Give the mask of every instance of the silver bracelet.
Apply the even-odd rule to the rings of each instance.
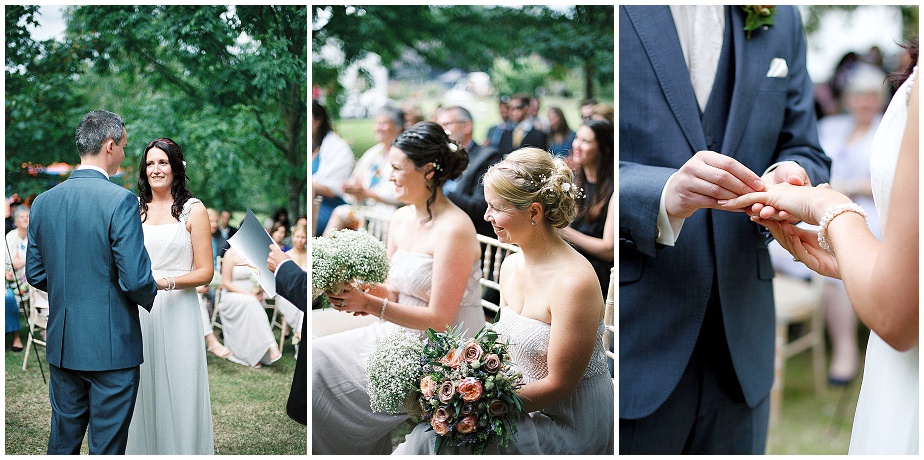
[[[853,202],[831,206],[819,222],[819,229],[817,235],[819,246],[828,252],[833,254],[830,244],[827,237],[827,232],[830,222],[836,217],[846,212],[854,212],[860,214],[868,225],[868,216],[861,206]]]
[[[388,301],[387,297],[386,297],[383,302],[381,309],[380,317],[380,321],[385,321],[384,319],[384,315],[387,307]]]

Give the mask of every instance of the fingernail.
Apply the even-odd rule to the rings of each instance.
[[[754,189],[759,191],[764,189],[764,182],[758,179],[754,181]]]
[[[724,205],[729,201],[727,200],[718,200],[718,204],[720,205]]]

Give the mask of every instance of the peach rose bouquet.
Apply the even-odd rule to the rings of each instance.
[[[428,328],[424,340],[417,334],[401,331],[379,340],[367,364],[367,380],[372,410],[376,412],[386,412],[393,415],[406,413],[420,423],[425,424],[438,435],[435,439],[435,449],[438,453],[446,446],[460,447],[469,446],[475,454],[482,454],[488,445],[495,443],[505,447],[517,432],[516,420],[523,414],[523,403],[517,392],[522,385],[522,374],[511,364],[507,341],[500,341],[496,332],[485,325],[473,338],[464,338],[458,327],[441,333]]]
[[[475,454],[484,453],[486,447],[495,442],[504,447],[516,434],[516,421],[523,412],[522,403],[517,391],[522,385],[522,376],[510,362],[507,343],[499,340],[498,334],[488,327],[483,327],[473,338],[463,338],[458,329],[440,333],[429,328],[426,342],[423,346],[423,366],[419,384],[412,392],[407,408],[409,415],[427,425],[438,435],[435,440],[437,453],[446,446],[460,447],[469,446]]]

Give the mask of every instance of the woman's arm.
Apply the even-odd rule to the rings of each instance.
[[[851,221],[859,220],[854,216],[838,222],[842,217],[835,218],[829,226],[828,235],[835,253],[849,297],[861,320],[891,346],[901,352],[918,344],[919,323],[918,298],[919,177],[919,113],[917,81],[912,87],[908,108],[908,115],[892,188],[882,244],[878,245],[875,240],[857,242],[852,236]]]
[[[596,277],[591,272],[571,275],[562,281],[562,285],[569,287],[560,291],[561,295],[556,298],[549,299],[551,315],[551,332],[547,355],[548,376],[526,385],[518,393],[524,401],[524,409],[529,413],[562,401],[571,396],[580,382],[590,361],[597,339],[596,332],[604,310],[604,305]]]
[[[576,247],[602,260],[610,262],[614,260],[615,246],[614,232],[615,208],[616,197],[614,193],[609,202],[602,239],[587,235],[571,227],[567,227],[560,230],[561,237]]]
[[[442,233],[433,255],[433,271],[431,285],[431,295],[426,307],[397,304],[390,295],[385,310],[384,319],[398,325],[419,330],[430,328],[441,332],[453,322],[464,295],[473,266],[480,255],[480,250],[471,221],[464,215],[466,225],[444,225],[439,228]],[[338,295],[328,295],[331,304],[339,307],[339,302],[343,300],[344,306],[338,309],[362,313],[380,317],[385,298],[355,290],[351,290]],[[465,325],[469,330],[476,330],[482,325]],[[461,218],[456,220],[459,224],[463,223]]]

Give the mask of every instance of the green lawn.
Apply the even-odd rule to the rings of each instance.
[[[334,130],[350,144],[357,159],[370,147],[376,143],[373,131],[374,119],[342,119],[334,122]],[[473,113],[474,122],[473,135],[475,141],[481,143],[485,138],[488,128],[500,122],[495,98],[480,98],[470,103],[462,104],[472,111],[477,107],[483,108],[486,116],[480,119]],[[541,100],[540,113],[544,118],[549,107],[557,106],[562,109],[571,129],[576,130],[580,123],[579,105],[581,100],[556,97],[550,97]],[[438,104],[438,100],[425,100],[421,104],[425,116],[429,116]],[[613,101],[604,101],[610,103]]]
[[[284,352],[284,357],[271,366],[255,369],[228,362],[208,353],[208,369],[216,454],[278,455],[307,453],[307,432],[304,426],[293,421],[284,413],[295,364],[291,342],[287,341]],[[50,410],[47,384],[43,383],[35,357],[31,352],[26,372],[21,369],[24,352],[12,353],[9,344],[11,338],[6,337],[5,369],[6,414],[5,423],[5,455],[45,454],[50,424]],[[44,347],[38,347],[43,360],[42,364],[47,380],[48,368],[44,360]],[[82,453],[87,453],[85,441]]]

